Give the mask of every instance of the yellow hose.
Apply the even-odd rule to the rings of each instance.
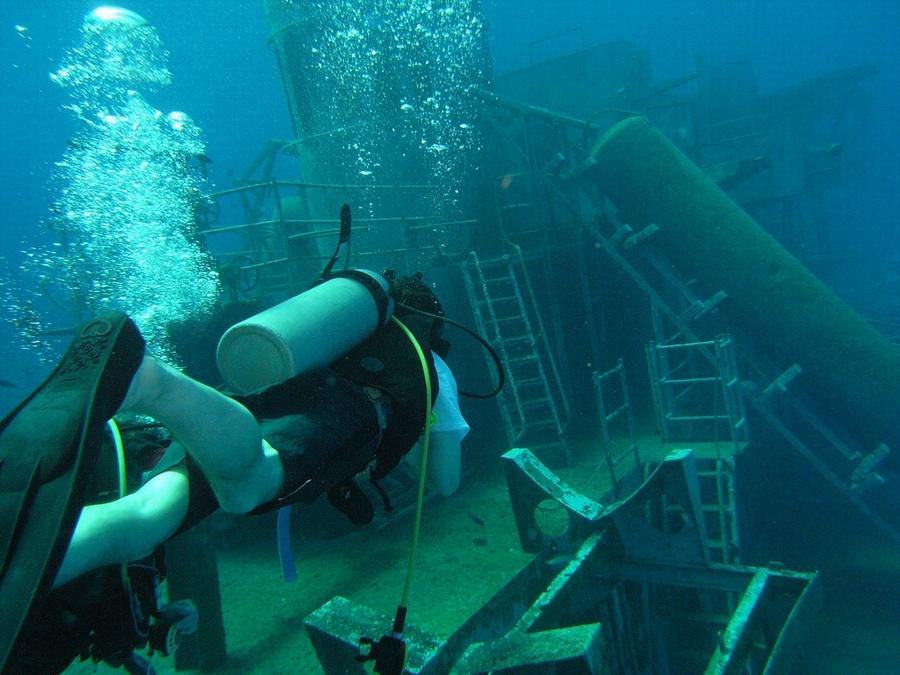
[[[111,436],[116,454],[118,474],[118,483],[119,499],[127,495],[127,478],[124,445],[120,431],[117,424],[114,419],[107,420],[107,426]],[[127,562],[120,565],[120,573],[123,586],[130,595],[130,580],[127,569]]]
[[[412,538],[409,551],[406,577],[400,603],[400,607],[407,607],[408,598],[411,585],[413,567],[417,550],[423,507],[428,455],[432,417],[430,413],[432,406],[431,381],[427,361],[421,347],[412,332],[396,317],[391,318],[397,324],[410,340],[419,358],[423,371],[423,377],[425,385],[426,411],[423,444],[415,515]]]

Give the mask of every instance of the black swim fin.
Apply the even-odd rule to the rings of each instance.
[[[106,421],[116,413],[143,358],[145,342],[134,323],[125,314],[115,313],[96,318],[82,326],[71,346],[47,380],[0,423],[0,608],[0,673],[4,671],[27,619],[52,586],[83,505],[84,494],[97,461]]]

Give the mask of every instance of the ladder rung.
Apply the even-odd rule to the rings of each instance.
[[[523,313],[517,311],[513,311],[517,308],[509,308],[503,312],[494,311],[494,316],[499,320],[505,320],[509,319],[524,320],[525,318]]]
[[[513,364],[538,361],[537,356],[533,355],[526,356],[513,358],[508,359],[506,363]]]
[[[482,265],[481,274],[485,281],[514,281],[513,276],[506,271],[509,267],[505,260],[499,260],[488,267],[488,270],[493,272],[493,274],[485,274],[485,270]]]
[[[628,409],[628,405],[624,403],[618,408],[610,413],[605,417],[606,421],[610,421],[614,419],[620,415]]]
[[[515,285],[515,282],[512,277],[508,276],[504,276],[500,277],[484,277],[484,284],[493,284],[494,286],[498,286],[501,284],[508,284]]]
[[[861,494],[863,493],[872,487],[884,484],[885,480],[878,472],[873,471],[868,474],[860,481],[850,486],[849,491],[853,494]]]
[[[525,387],[530,386],[536,384],[545,384],[545,380],[540,377],[531,378],[519,379],[515,380],[514,385],[517,387]]]
[[[679,422],[694,421],[703,421],[726,420],[730,419],[725,415],[710,415],[702,416],[704,415],[690,416],[673,416],[671,413],[666,416],[667,421]]]
[[[511,228],[507,227],[508,230],[512,230],[514,234],[519,236],[524,235],[538,234],[542,231],[542,227],[526,227],[518,226],[520,227]]]
[[[548,397],[540,397],[526,400],[521,402],[522,407],[528,406],[541,405],[552,403],[552,400]]]
[[[509,258],[505,256],[500,256],[498,257],[486,258],[482,258],[479,260],[479,264],[482,268],[487,267],[493,267],[501,264],[505,265],[509,262]]]
[[[544,418],[537,420],[525,420],[525,426],[530,429],[538,428],[543,427],[556,427],[557,425],[556,420],[552,418]]]
[[[633,446],[623,451],[619,455],[612,454],[614,466],[625,460],[632,458],[636,448]]]
[[[671,385],[684,384],[690,384],[708,382],[716,382],[720,380],[720,378],[716,376],[712,376],[708,377],[682,378],[663,378],[660,380],[660,384],[667,384]]]

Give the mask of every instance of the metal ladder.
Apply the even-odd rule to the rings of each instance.
[[[706,539],[706,547],[711,561],[726,564],[740,564],[740,542],[735,500],[735,470],[733,457],[696,458],[697,475],[700,492],[701,509],[705,523]]]
[[[745,391],[744,399],[768,424],[830,484],[878,528],[893,539],[900,541],[900,532],[894,522],[888,520],[867,501],[866,488],[884,481],[875,469],[891,450],[882,443],[869,452],[854,449],[795,396],[777,396],[787,391],[790,380],[800,369],[795,365],[780,373],[775,373],[755,356],[744,350],[741,354],[742,361],[750,366],[752,373],[743,373],[753,385],[753,390]],[[697,343],[703,342],[693,322],[722,299],[722,293],[717,293],[708,301],[700,301],[685,294],[690,288],[673,273],[671,265],[663,265],[641,244],[653,234],[653,225],[633,235],[630,228],[618,221],[614,208],[602,210],[599,215],[614,225],[616,234],[606,238],[591,221],[582,221],[592,238],[612,259],[650,298],[654,306],[677,330],[673,337]],[[676,310],[679,305],[666,302],[663,293],[670,293],[674,291],[682,294],[690,310],[685,312]],[[658,272],[663,287],[650,283],[640,270],[640,266]],[[697,350],[706,362],[715,363],[717,358],[713,350],[701,345]],[[800,420],[804,421],[802,433],[795,433],[784,410],[793,422]],[[633,249],[629,254],[638,258],[638,265],[626,258],[624,250]],[[570,206],[577,214],[577,208],[573,201]]]
[[[621,498],[619,480],[616,468],[623,460],[633,457],[635,467],[641,466],[633,412],[623,360],[619,358],[616,366],[602,373],[594,372],[592,377],[597,403],[601,433],[601,444],[604,454],[615,499]],[[617,450],[617,444],[613,441],[610,426],[624,416],[627,425],[628,443],[626,447]],[[610,385],[604,386],[606,382],[613,383],[618,382],[620,390],[616,408],[609,413]]]
[[[722,427],[727,426],[728,439],[734,444],[735,451],[739,452],[749,444],[749,431],[737,369],[734,344],[730,336],[725,335],[713,340],[664,344],[651,342],[645,347],[655,410],[663,442],[692,441],[716,442],[724,439],[719,436]],[[699,351],[703,347],[714,355],[712,365],[705,361]],[[679,357],[675,366],[669,356],[677,353]]]
[[[500,412],[509,445],[513,446],[527,442],[531,450],[539,455],[542,449],[562,453],[565,463],[571,463],[571,453],[565,434],[570,412],[560,378],[537,307],[520,251],[516,245],[509,255],[482,260],[473,250],[462,264],[463,279],[478,329],[498,353],[507,375],[507,384],[500,396]]]
[[[701,299],[671,271],[671,267],[648,252],[650,265],[676,295],[670,302],[677,305],[679,322],[672,324],[655,300],[651,304],[653,329],[656,340],[645,347],[658,426],[664,441],[702,441],[715,443],[715,457],[695,457],[706,536],[705,545],[711,561],[733,565],[740,562],[740,542],[737,514],[735,508],[735,465],[732,457],[723,457],[719,446],[719,432],[724,430],[736,453],[745,448],[750,440],[733,339],[728,335],[706,341],[689,341],[682,327],[714,310],[726,296],[722,291],[705,300]],[[712,363],[704,357],[703,351],[714,356]]]
[[[721,455],[719,440],[729,440],[737,453],[749,444],[749,435],[737,371],[733,342],[729,336],[722,336],[714,340],[660,345],[654,342],[647,344],[646,354],[657,421],[664,442],[695,441],[715,443],[715,457],[696,457],[697,475],[700,491],[700,501],[707,535],[705,544],[711,561],[730,564],[739,562],[740,545],[735,507],[734,463],[732,457]],[[715,353],[715,361],[711,365],[700,355],[700,348]],[[696,369],[706,365],[706,372],[697,373]],[[719,432],[728,433],[728,439],[720,438]],[[681,373],[690,368],[693,372]]]

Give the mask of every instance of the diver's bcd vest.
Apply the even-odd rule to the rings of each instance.
[[[424,429],[426,411],[424,376],[421,362],[410,340],[400,328],[392,323],[381,329],[328,367],[305,372],[260,393],[234,397],[261,421],[266,438],[281,453],[285,474],[285,492],[276,499],[257,508],[252,513],[262,513],[296,502],[309,503],[334,487],[346,483],[375,462],[370,477],[377,481],[386,475],[414,445]],[[302,405],[298,405],[299,400],[320,395],[334,406],[338,400],[342,406],[368,406],[372,403],[359,389],[364,386],[379,389],[390,400],[390,412],[386,425],[379,435],[374,409],[369,427],[354,428],[358,421],[350,424],[350,435],[336,434],[324,429],[325,436],[344,438],[340,443],[309,441],[320,434],[309,432],[309,424],[331,425],[330,418],[322,419],[322,410],[317,410],[318,420],[303,419]],[[428,342],[428,330],[411,322],[411,328],[420,342],[432,382],[432,406],[437,394],[437,377]],[[334,418],[339,421],[346,412],[335,411]],[[334,397],[334,387],[346,389]],[[293,437],[309,433],[308,439]]]
[[[410,337],[390,319],[394,309],[393,278],[365,270],[346,270],[325,276],[320,283],[273,308],[232,326],[220,339],[217,356],[220,370],[235,399],[251,411],[266,427],[264,435],[280,453],[285,473],[285,490],[279,497],[253,511],[260,513],[295,502],[310,502],[331,488],[349,480],[376,461],[370,475],[375,481],[385,476],[417,442],[439,391],[430,342],[434,321],[405,306],[410,331],[424,354],[424,366]],[[390,415],[383,429],[360,428],[350,437],[329,433],[330,419],[319,418],[323,438],[316,439],[299,401],[323,389],[325,402],[334,399],[334,390],[324,392],[335,375],[346,383],[379,390],[390,402]],[[368,407],[368,402],[357,399],[358,391],[346,391],[347,406]],[[432,405],[425,405],[425,366],[432,382]],[[293,436],[311,441],[297,448]],[[282,437],[276,443],[273,434]]]
[[[432,411],[425,408],[425,385],[422,364],[407,335],[396,325],[391,322],[330,366],[333,371],[358,385],[376,387],[391,397],[392,413],[375,453],[376,464],[371,477],[377,480],[385,476],[415,444],[424,430],[426,418]],[[431,382],[432,408],[438,393],[438,380],[429,342],[430,322],[426,322],[426,329],[410,321],[409,328],[419,343],[426,360]]]

